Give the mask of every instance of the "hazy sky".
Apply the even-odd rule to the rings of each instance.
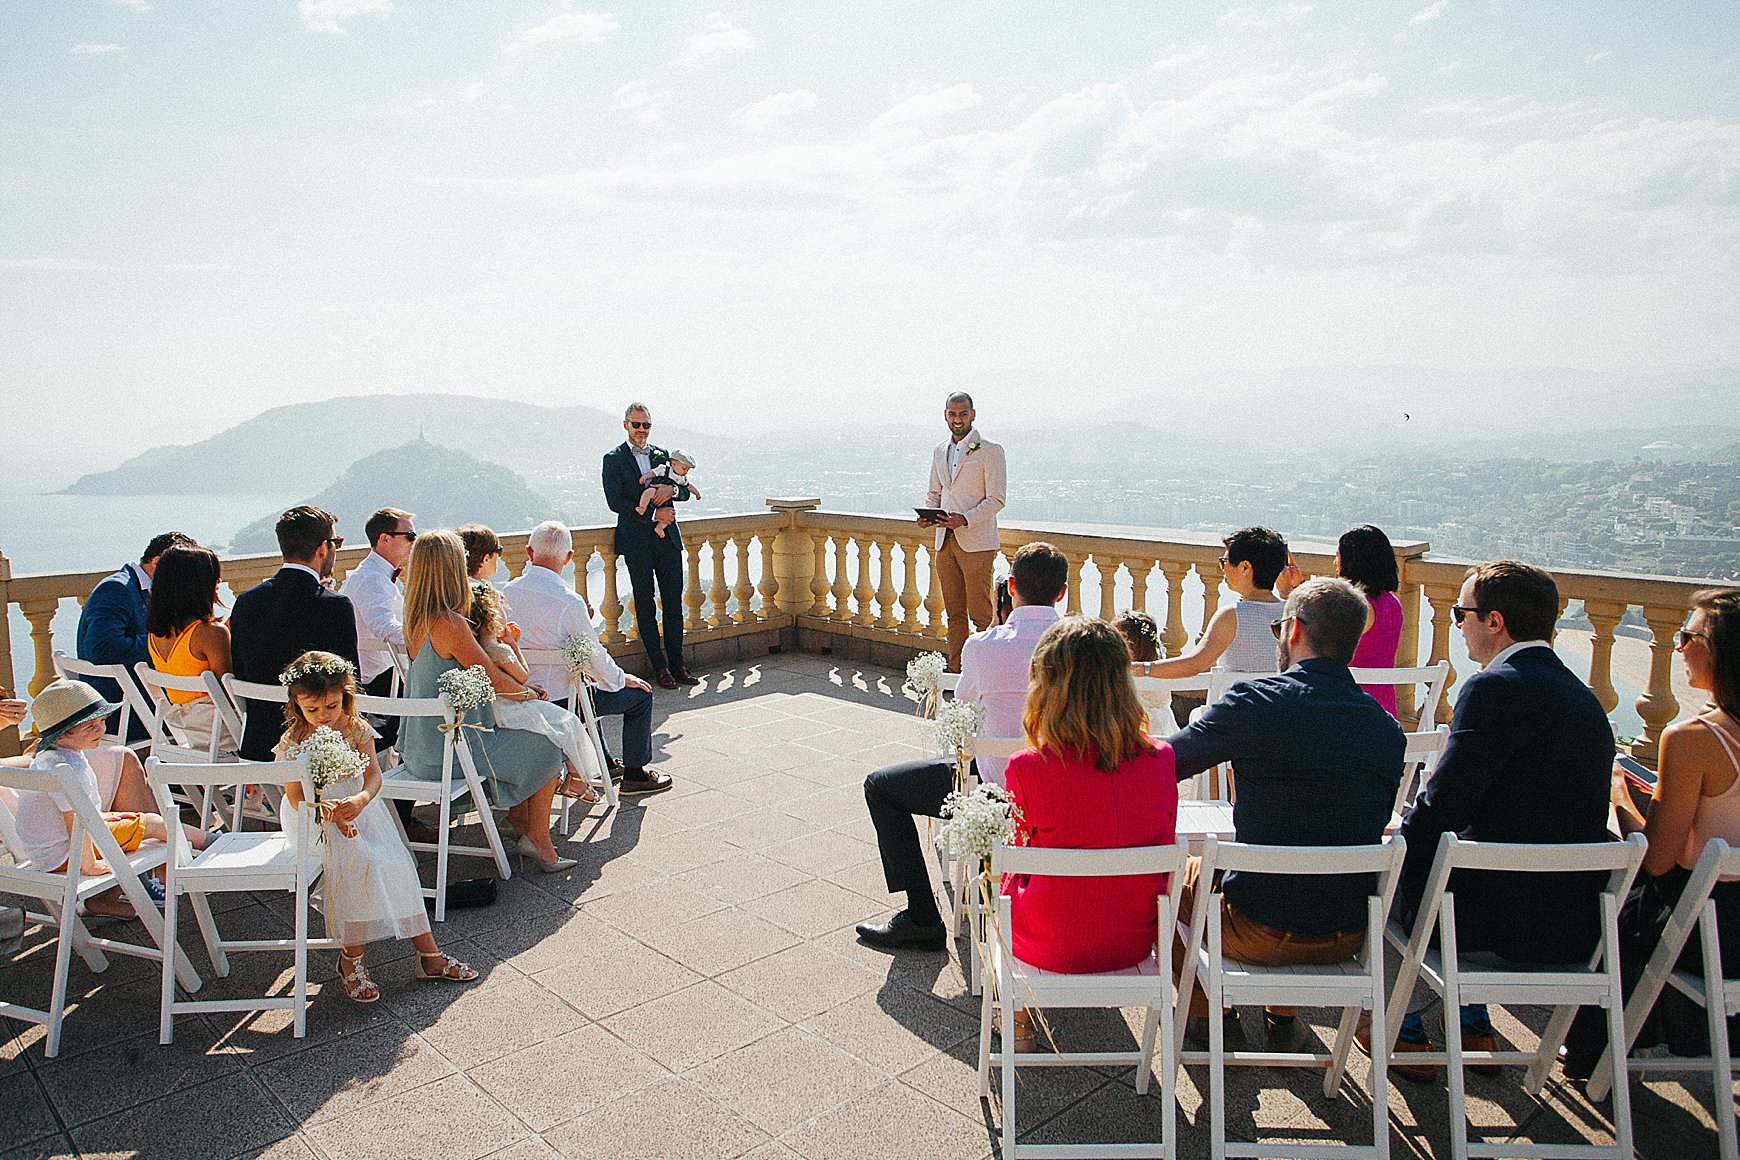
[[[777,413],[829,422],[933,412],[940,389],[963,383],[1014,416],[1209,371],[1399,364],[1454,370],[1555,366],[1624,370],[1740,364],[1740,7],[1730,0],[1555,4],[1510,0],[1214,5],[1147,3],[573,4],[555,0],[8,0],[0,10],[0,373],[10,434],[44,435],[65,422],[67,400],[89,408],[79,433],[125,452],[206,434],[272,403],[367,391],[445,390],[611,406],[633,394],[711,425]]]

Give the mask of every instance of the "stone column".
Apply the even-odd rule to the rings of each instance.
[[[57,675],[53,659],[52,621],[60,603],[55,597],[21,602],[20,606],[30,626],[30,634],[33,645],[35,670],[29,685],[29,694],[33,697],[54,680]]]
[[[1431,641],[1428,664],[1449,660],[1449,641],[1451,629],[1452,608],[1459,594],[1460,585],[1422,585],[1423,596],[1430,602],[1433,614]],[[1420,729],[1431,728],[1450,720],[1452,710],[1450,692],[1457,675],[1452,664],[1437,710],[1435,722],[1419,722]]]
[[[1684,610],[1676,607],[1643,606],[1643,616],[1652,633],[1651,664],[1648,687],[1635,703],[1637,711],[1644,723],[1644,731],[1630,747],[1632,756],[1653,769],[1657,764],[1660,736],[1663,730],[1678,715],[1679,705],[1672,687],[1672,666],[1674,662],[1673,635],[1685,620]]]
[[[801,526],[799,513],[819,509],[820,498],[769,498],[765,502],[770,509],[784,516],[784,523],[774,537],[762,536],[763,555],[762,566],[772,578],[771,598],[764,583],[763,617],[816,615],[815,605],[826,600],[812,586],[821,559],[819,546],[826,538],[814,536],[808,528]],[[824,570],[822,594],[826,592]]]
[[[1158,565],[1167,583],[1167,612],[1160,640],[1165,646],[1167,657],[1177,657],[1188,639],[1182,617],[1182,589],[1191,569],[1190,563],[1161,560]]]
[[[1592,626],[1589,683],[1604,711],[1611,713],[1618,704],[1619,698],[1611,680],[1611,661],[1615,629],[1625,613],[1626,606],[1618,603],[1586,602],[1583,608]]]

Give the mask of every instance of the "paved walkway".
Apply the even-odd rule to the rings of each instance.
[[[859,785],[870,768],[924,752],[924,739],[895,673],[801,655],[771,657],[717,674],[702,689],[660,695],[659,755],[679,789],[579,823],[566,850],[582,860],[573,873],[515,875],[489,909],[452,912],[440,935],[446,947],[486,972],[470,989],[416,984],[402,946],[378,945],[368,956],[385,997],[371,1008],[348,1004],[330,977],[332,957],[319,954],[306,1040],[292,1039],[286,1014],[181,1018],[173,1048],[156,1044],[157,976],[151,964],[119,958],[105,975],[91,975],[76,958],[61,1058],[43,1060],[40,1029],[0,1021],[0,1156],[399,1157],[930,1157],[970,1160],[994,1154],[1000,1111],[975,1094],[977,1003],[966,995],[957,953],[886,956],[858,945],[851,925],[889,908]],[[1020,1131],[1031,1140],[1158,1139],[1157,1098],[1135,1096],[1129,1073],[1068,1070],[1023,1074]],[[1241,1068],[1229,1088],[1233,1131],[1312,1142],[1367,1139],[1366,1069],[1357,1055],[1345,1093],[1327,1100],[1314,1073]],[[1517,1071],[1470,1081],[1470,1116],[1496,1137],[1522,1130],[1540,1142],[1601,1138],[1609,1123],[1572,1085],[1552,1080],[1539,1100],[1524,1096]],[[1633,1088],[1640,1155],[1675,1160],[1715,1153],[1706,1082],[1688,1077]],[[1447,1155],[1444,1088],[1397,1084],[1392,1131],[1396,1155]],[[54,946],[34,929],[0,968],[0,996],[43,1004]],[[289,928],[283,897],[242,898],[219,916],[227,936],[276,936]],[[1130,1022],[1115,1015],[1054,1018],[1067,1046],[1129,1046]],[[273,956],[244,956],[231,979],[207,983],[211,998],[284,981],[283,964]],[[1208,1154],[1195,1068],[1181,1082],[1180,1142],[1186,1156]],[[1512,1019],[1500,1029],[1524,1044],[1534,1036]],[[200,946],[189,921],[183,946]]]

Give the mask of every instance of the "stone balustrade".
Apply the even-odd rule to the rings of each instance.
[[[687,520],[681,524],[686,552],[685,639],[698,645],[758,633],[776,633],[783,642],[790,629],[910,652],[935,648],[947,636],[932,547],[934,534],[908,519],[822,511],[818,499],[774,499],[766,512]],[[1133,607],[1154,616],[1168,654],[1176,654],[1218,608],[1220,540],[1208,534],[1090,525],[1009,523],[1002,527],[1001,547],[1007,555],[1035,538],[1053,542],[1072,562],[1068,612],[1083,612],[1084,590],[1093,594],[1090,612],[1104,618]],[[1619,702],[1610,670],[1615,629],[1629,608],[1638,608],[1652,635],[1649,681],[1635,705],[1645,729],[1632,746],[1633,755],[1653,765],[1660,733],[1681,711],[1672,686],[1672,638],[1701,582],[1572,570],[1553,571],[1565,601],[1581,601],[1593,628],[1590,684],[1610,712]],[[1400,656],[1428,663],[1451,657],[1449,612],[1470,562],[1432,557],[1423,542],[1397,542],[1404,624]],[[16,603],[29,627],[34,665],[28,689],[37,691],[53,677],[54,618],[63,600],[81,601],[109,571],[12,575],[10,562],[0,554],[0,608]],[[637,652],[627,571],[614,552],[612,525],[573,528],[577,586],[604,619],[601,642],[625,657]],[[280,560],[271,554],[225,558],[224,581],[237,593],[276,572]],[[1308,576],[1332,573],[1334,545],[1295,543],[1294,559]],[[524,567],[526,532],[502,535],[505,567],[516,577]],[[0,658],[0,684],[15,688],[9,617]],[[340,577],[366,555],[366,548],[343,549],[334,571]],[[1412,715],[1412,689],[1397,698],[1405,721]],[[1186,604],[1200,596],[1202,612],[1186,619]],[[1449,696],[1439,707],[1439,720],[1449,719]],[[16,734],[6,731],[0,742],[16,748]]]

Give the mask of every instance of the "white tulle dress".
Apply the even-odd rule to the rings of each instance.
[[[599,760],[581,719],[573,712],[548,701],[533,700],[523,701],[499,697],[492,702],[496,727],[536,733],[557,745],[567,759],[593,784],[602,785],[602,772]],[[483,645],[493,660],[515,660],[512,650],[496,641]]]
[[[345,837],[334,823],[322,824],[326,867],[316,890],[329,935],[349,947],[386,939],[408,939],[431,931],[412,852],[405,846],[385,805],[377,796],[355,818],[356,837]],[[282,812],[282,829],[294,839],[297,826],[312,824],[316,812],[307,805],[293,809],[286,804]],[[350,796],[362,790],[364,780],[359,775],[336,783],[324,792],[331,798]],[[373,733],[365,723],[358,722],[361,736]],[[280,756],[287,746],[283,741],[278,748]]]

